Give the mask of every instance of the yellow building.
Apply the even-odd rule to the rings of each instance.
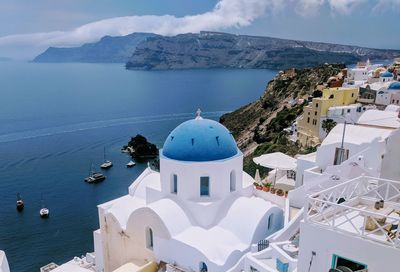
[[[350,105],[355,103],[358,96],[358,89],[352,88],[328,88],[322,90],[322,97],[313,98],[311,103],[308,106],[304,107],[304,111],[297,124],[298,134],[298,140],[302,146],[310,146],[319,144],[322,140],[321,138],[322,132],[322,120],[324,120],[330,107]]]

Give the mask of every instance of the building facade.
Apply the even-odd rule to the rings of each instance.
[[[326,119],[329,108],[333,107],[350,105],[356,102],[358,95],[358,88],[329,88],[322,91],[322,96],[320,97],[313,98],[311,103],[308,106],[304,107],[304,111],[301,117],[298,121],[298,139],[301,145],[306,146],[315,145],[321,142],[322,138],[321,134],[322,126],[322,121]]]

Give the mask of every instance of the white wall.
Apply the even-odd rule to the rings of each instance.
[[[296,176],[296,181],[295,186],[296,188],[302,185],[303,185],[304,176],[304,172],[305,170],[313,167],[316,166],[316,162],[303,158],[301,158],[305,156],[301,156],[297,159]],[[309,157],[312,154],[308,154]]]
[[[7,259],[5,254],[3,250],[2,252],[0,249],[0,272],[10,272],[10,271]]]
[[[400,250],[384,245],[354,236],[355,235],[341,233],[322,228],[302,221],[300,229],[300,247],[298,267],[299,272],[307,271],[315,272],[330,271],[333,254],[368,265],[368,272],[374,272],[399,271]],[[309,271],[310,262],[313,250],[316,254],[313,259],[312,265]]]
[[[213,223],[213,221],[218,212],[218,208],[209,208],[213,206],[217,207],[214,203],[228,198],[232,195],[238,194],[242,195],[244,193],[243,182],[243,156],[241,153],[229,159],[206,162],[189,162],[173,160],[167,158],[162,155],[162,151],[160,151],[160,166],[161,188],[163,197],[174,197],[175,194],[171,193],[171,179],[173,174],[176,174],[178,178],[178,189],[177,196],[190,211],[201,226],[206,227]],[[208,176],[210,181],[210,196],[200,196],[200,177]],[[230,192],[230,175],[233,170],[235,174],[236,188],[234,192]],[[198,203],[208,208],[208,216],[205,218],[203,213],[198,213]]]
[[[379,105],[388,105],[390,104],[391,94],[386,90],[383,91],[383,93],[379,94],[380,91],[377,91],[376,100],[375,98],[375,103]]]
[[[383,178],[395,180],[400,180],[400,169],[399,165],[400,153],[400,129],[396,129],[388,138],[385,152],[384,157],[382,161],[381,176]]]
[[[94,243],[95,259],[95,268],[97,272],[103,271],[104,267],[103,250],[102,246],[101,233],[100,229],[99,229],[93,232]]]

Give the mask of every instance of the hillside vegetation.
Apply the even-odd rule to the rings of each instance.
[[[245,156],[244,167],[245,171],[254,176],[256,165],[252,162],[252,158],[266,153],[277,152],[282,152],[292,156],[311,152],[315,149],[303,149],[296,143],[288,140],[288,133],[283,130],[290,126],[302,112],[304,107],[307,103],[308,96],[312,94],[317,85],[327,81],[329,77],[336,75],[346,66],[340,64],[334,64],[330,65],[322,65],[314,68],[300,69],[296,69],[294,77],[286,74],[279,74],[272,80],[268,84],[262,96],[258,100],[230,113],[224,115],[220,118],[220,122],[226,126],[232,133]],[[305,102],[301,102],[303,98]],[[296,101],[299,103],[292,103]]]

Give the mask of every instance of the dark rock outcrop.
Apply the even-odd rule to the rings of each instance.
[[[136,159],[140,159],[153,158],[157,157],[159,153],[157,148],[156,145],[149,142],[148,143],[147,139],[143,136],[139,134],[134,137],[132,137],[127,146],[124,146],[124,149],[127,149],[132,157]]]

